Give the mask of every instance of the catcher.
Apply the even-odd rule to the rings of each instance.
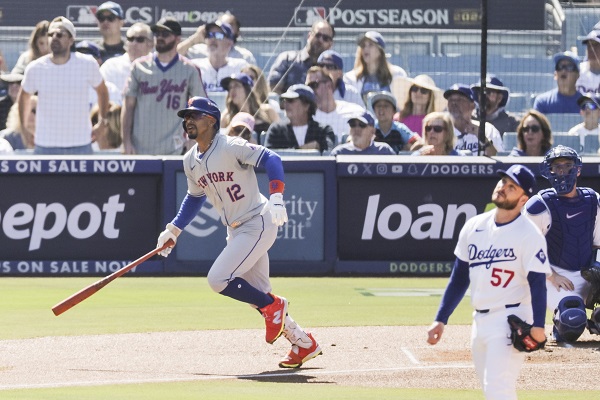
[[[553,337],[558,342],[575,342],[587,327],[590,333],[600,334],[600,310],[596,309],[592,313],[591,318],[587,319],[586,308],[593,310],[596,304],[600,303],[600,273],[597,250],[600,245],[600,223],[599,212],[600,196],[592,188],[577,186],[577,179],[581,173],[582,159],[574,149],[560,145],[548,150],[540,167],[542,176],[548,179],[552,187],[541,191],[530,199],[525,206],[524,214],[537,226],[545,236],[549,252],[548,256],[552,271],[547,290],[547,306],[549,311],[553,313]]]
[[[491,199],[497,208],[474,217],[467,221],[461,231],[455,251],[456,258],[449,282],[441,301],[435,320],[428,330],[428,343],[434,345],[439,342],[449,318],[463,297],[467,289],[471,284],[471,303],[475,310],[471,337],[472,355],[475,369],[486,399],[517,399],[516,384],[525,356],[525,352],[541,348],[546,339],[544,329],[546,306],[546,279],[551,273],[547,257],[546,239],[530,220],[521,215],[522,208],[533,193],[535,182],[534,174],[526,167],[518,164],[497,172],[501,177],[494,190]],[[524,323],[518,327],[507,323],[509,316],[512,321],[533,321],[533,326]]]

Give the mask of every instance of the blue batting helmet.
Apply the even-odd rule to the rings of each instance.
[[[569,147],[561,145],[555,146],[557,147],[552,148],[546,153],[543,161],[540,166],[540,171],[542,176],[549,180],[552,186],[556,191],[560,195],[566,194],[572,191],[575,186],[577,180],[577,176],[580,171],[582,166],[582,162],[581,158],[575,150]],[[557,173],[552,171],[552,162],[560,158],[571,159],[574,163],[573,167],[568,171],[564,171],[564,173]]]
[[[188,107],[177,112],[177,115],[182,118],[185,118],[185,115],[190,112],[199,112],[205,115],[213,117],[216,121],[214,126],[217,131],[220,129],[220,124],[221,114],[219,109],[215,102],[208,98],[197,96],[189,99],[188,102]],[[187,132],[185,125],[185,121],[182,122],[184,130]]]

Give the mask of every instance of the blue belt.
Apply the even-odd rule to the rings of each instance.
[[[520,303],[517,303],[513,304],[508,304],[504,306],[506,309],[510,308],[514,308],[520,306]],[[479,313],[486,313],[490,312],[490,309],[480,309],[482,310],[476,309],[475,311]]]

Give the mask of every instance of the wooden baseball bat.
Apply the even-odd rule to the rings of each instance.
[[[123,275],[140,264],[159,253],[166,248],[174,246],[175,244],[172,240],[168,240],[162,247],[158,247],[127,265],[107,276],[86,287],[57,304],[52,309],[53,313],[57,316],[63,313],[91,296],[117,278]]]

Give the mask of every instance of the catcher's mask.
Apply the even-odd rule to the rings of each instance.
[[[542,163],[540,165],[540,171],[542,176],[549,180],[552,186],[560,196],[572,191],[575,186],[579,172],[581,171],[582,163],[581,158],[575,150],[566,146],[558,145],[547,152]],[[556,159],[564,159],[572,161],[572,164],[570,163],[559,165],[552,165]]]

